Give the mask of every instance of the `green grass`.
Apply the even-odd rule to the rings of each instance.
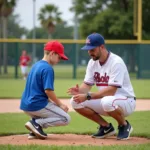
[[[21,96],[25,86],[25,81],[20,79],[0,79],[0,98],[21,98]],[[78,82],[79,86],[81,84],[83,80],[81,79],[75,79],[77,80],[69,79],[57,79],[56,77],[55,82],[55,91],[58,97],[61,98],[67,98],[71,97],[67,94],[67,89],[77,84]],[[150,99],[150,80],[140,80],[132,79],[131,81],[133,85],[134,90],[137,98],[139,98]],[[97,91],[97,88],[95,87],[93,87],[92,91]]]
[[[91,134],[97,131],[97,127],[98,125],[89,120],[74,112],[72,112],[70,113],[71,117],[71,121],[69,125],[68,126],[54,127],[46,129],[46,132],[49,133],[59,133],[63,134],[65,133],[84,134]],[[0,135],[22,134],[28,133],[28,132],[24,126],[24,125],[30,118],[26,115],[23,113],[3,113],[5,114],[0,114]],[[142,112],[136,112],[132,114],[132,115],[128,117],[129,122],[131,123],[134,129],[132,136],[134,136],[145,137],[150,138],[150,122],[146,120],[149,118],[150,118],[150,111],[146,111]],[[109,117],[106,117],[106,120],[113,123],[114,126],[117,130],[117,124],[115,120]]]
[[[73,77],[73,65],[66,65],[62,64],[64,65],[58,65],[54,66],[55,76],[56,78],[63,79],[72,79]],[[3,79],[14,79],[15,77],[15,67],[13,66],[8,66],[8,74],[0,74],[0,78]],[[86,66],[78,66],[76,72],[77,70],[76,75],[77,79],[83,79],[85,75],[86,70]],[[19,78],[23,77],[21,75],[21,71],[19,66],[17,67],[18,69],[17,68],[18,72],[18,78]],[[130,77],[132,78],[136,78],[136,73],[130,73]]]
[[[105,150],[136,150],[149,150],[150,148],[150,143],[146,144],[140,144],[140,146],[137,142],[137,145],[121,145],[101,146],[60,146],[53,146],[37,145],[39,144],[33,145],[24,145],[20,146],[16,145],[17,146],[11,145],[0,145],[0,150],[43,150],[48,149],[57,150],[61,149],[62,150],[100,150],[98,149]],[[74,112],[70,113],[72,119],[70,124],[68,126],[54,127],[50,127],[44,131],[48,133],[52,133],[56,134],[60,133],[62,134],[67,133],[82,134],[86,134],[90,135],[96,132],[97,130],[97,124],[96,124]],[[0,136],[4,135],[21,134],[27,134],[29,130],[25,129],[24,124],[28,121],[29,117],[23,113],[3,113],[5,114],[0,114]],[[150,111],[146,111],[144,112],[134,112],[128,119],[132,125],[134,129],[133,134],[132,132],[131,136],[136,136],[149,138],[150,140],[150,122],[146,120],[150,117]],[[106,120],[113,123],[114,126],[117,130],[117,123],[111,118],[107,117]]]
[[[140,144],[134,145],[119,145],[115,146],[117,145],[112,146],[114,145],[108,146],[100,146],[102,147],[98,146],[60,146],[62,147],[58,146],[49,146],[33,145],[18,146],[10,145],[0,145],[0,149],[3,150],[48,150],[46,149],[55,150],[61,150],[59,149],[64,150],[149,150],[150,148],[150,143],[146,144],[142,144],[138,145]]]
[[[67,78],[72,79],[73,77],[73,66],[71,65],[56,65],[57,66],[54,66],[55,76],[56,78],[65,79],[69,79]],[[15,70],[14,66],[8,66],[8,74],[0,74],[0,78],[3,79],[11,79],[15,78]],[[86,70],[86,66],[79,66],[77,69],[77,77],[78,79],[82,79],[84,76]],[[18,65],[18,78],[22,78],[20,67]],[[29,69],[30,71],[30,68]]]
[[[20,98],[24,89],[25,85],[25,81],[20,79],[19,80],[11,79],[0,79],[0,98]],[[83,81],[79,80],[73,80],[69,79],[71,80],[63,79],[57,79],[59,80],[55,80],[55,91],[58,97],[65,98],[70,96],[67,93],[67,89],[72,86],[73,86],[77,83],[81,83]]]
[[[137,98],[150,99],[150,80],[138,80],[134,79],[132,80],[131,80],[135,93]]]

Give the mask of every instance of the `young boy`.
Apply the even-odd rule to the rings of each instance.
[[[27,139],[31,139],[36,138],[43,139],[47,138],[47,134],[43,132],[43,128],[58,126],[68,125],[70,121],[70,117],[67,112],[68,111],[68,107],[59,100],[56,96],[54,90],[54,71],[52,67],[52,66],[57,64],[60,60],[68,60],[64,53],[64,48],[62,44],[57,41],[51,41],[47,43],[46,43],[44,47],[44,55],[43,59],[34,64],[27,78],[25,90],[24,90],[21,101],[20,108],[22,110],[32,118],[32,119],[25,124],[26,128],[31,131]]]

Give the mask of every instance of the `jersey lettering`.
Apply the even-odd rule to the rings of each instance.
[[[94,75],[94,79],[96,83],[97,86],[101,86],[102,85],[99,83],[103,83],[101,84],[107,86],[108,85],[109,77],[106,72],[104,75],[105,76],[101,76],[99,72],[95,72]]]

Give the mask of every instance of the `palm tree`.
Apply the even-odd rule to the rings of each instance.
[[[2,32],[2,36],[3,38],[7,38],[7,20],[9,16],[12,12],[14,7],[15,7],[16,3],[17,0],[0,0],[0,17],[2,21],[2,30],[3,28]],[[7,46],[5,42],[3,45],[3,61],[4,69],[4,73],[7,73]]]
[[[54,5],[48,4],[46,5],[42,8],[41,9],[39,15],[38,13],[38,18],[40,21],[42,26],[47,29],[48,33],[48,38],[51,38],[51,34],[53,33],[55,29],[55,25],[59,23],[62,23],[62,19],[60,18],[61,12],[59,12],[57,7]]]

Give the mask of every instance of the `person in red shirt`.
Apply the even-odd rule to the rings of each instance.
[[[28,73],[28,67],[31,60],[30,56],[28,56],[26,51],[24,50],[23,49],[22,54],[20,57],[20,61],[19,59],[21,70],[21,72],[23,76],[23,79],[26,80]]]

